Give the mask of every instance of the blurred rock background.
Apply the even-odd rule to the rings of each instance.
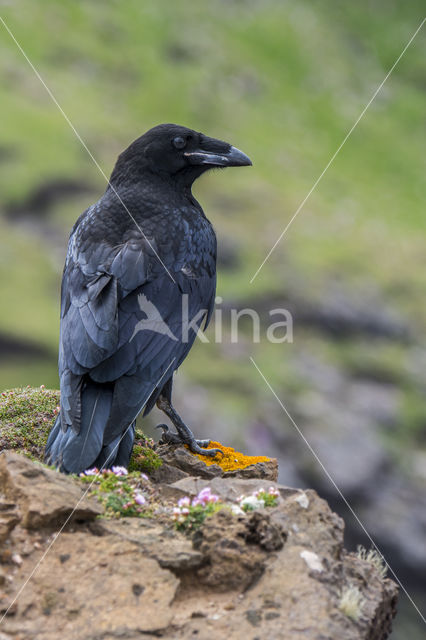
[[[220,250],[218,292],[223,300],[223,342],[215,345],[215,323],[208,329],[209,345],[198,341],[176,380],[175,403],[199,435],[212,436],[249,453],[277,455],[284,484],[315,487],[346,520],[348,545],[370,542],[248,358],[253,357],[286,407],[424,615],[426,556],[426,328],[425,171],[424,136],[426,49],[424,32],[420,32],[252,285],[250,279],[420,23],[424,12],[421,0],[393,0],[356,3],[265,0],[218,0],[170,3],[165,0],[61,0],[0,2],[0,13],[108,176],[118,153],[146,129],[160,122],[177,122],[232,142],[252,157],[254,168],[204,177],[194,192],[217,229]],[[56,370],[60,279],[68,233],[80,213],[104,191],[105,181],[11,38],[0,23],[0,389],[29,384],[59,387]],[[265,339],[269,309],[287,307],[294,317],[294,343],[272,344]],[[260,344],[253,344],[250,322],[246,321],[237,344],[230,343],[229,309],[253,307],[263,318]],[[423,638],[424,625],[407,598],[402,594],[393,638]],[[163,417],[154,414],[144,426],[149,432]]]

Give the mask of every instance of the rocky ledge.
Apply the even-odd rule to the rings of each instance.
[[[3,618],[0,639],[27,640],[142,638],[254,639],[307,640],[383,640],[389,635],[397,601],[397,586],[384,576],[384,570],[374,553],[348,553],[343,546],[343,522],[313,490],[303,491],[277,485],[262,468],[259,477],[194,476],[185,455],[183,475],[177,480],[172,477],[179,469],[180,454],[166,452],[162,479],[155,470],[150,477],[133,474],[131,482],[139,482],[137,517],[114,517],[109,504],[87,479],[64,476],[13,451],[0,453],[0,542],[1,546],[0,603]],[[184,513],[203,509],[189,506],[197,495],[212,498],[209,516],[186,528]],[[271,496],[270,504],[252,495],[261,488]],[[115,487],[121,496],[125,489],[116,480]],[[244,503],[241,494],[252,497]]]

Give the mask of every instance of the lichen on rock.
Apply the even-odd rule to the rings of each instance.
[[[218,448],[223,452],[223,455],[217,454],[214,458],[200,454],[194,454],[208,466],[215,464],[219,466],[224,472],[237,471],[262,462],[269,462],[270,458],[263,456],[248,456],[235,450],[234,448],[225,446],[217,441],[210,441],[209,445],[205,448],[209,449]]]

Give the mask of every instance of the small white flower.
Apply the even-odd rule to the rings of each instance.
[[[265,507],[265,503],[264,500],[258,498],[254,495],[250,496],[244,497],[240,504],[241,508],[245,507],[249,510],[263,509]]]
[[[244,511],[237,505],[231,505],[231,512],[235,515],[244,515]]]

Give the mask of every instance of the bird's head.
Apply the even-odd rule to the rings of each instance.
[[[185,127],[172,124],[162,124],[151,129],[132,143],[119,157],[111,178],[111,183],[128,179],[135,180],[141,179],[147,172],[171,179],[175,182],[180,183],[184,186],[191,186],[195,179],[207,170],[213,168],[222,168],[236,166],[247,166],[253,164],[248,156],[238,149],[224,141],[209,137],[201,133]]]

